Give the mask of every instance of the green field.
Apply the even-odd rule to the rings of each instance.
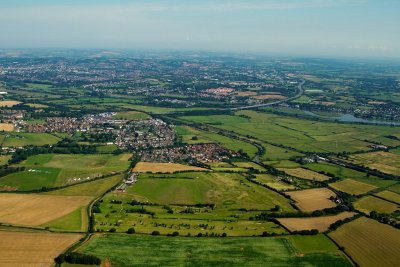
[[[243,135],[249,135],[262,141],[266,141],[275,144],[284,145],[305,152],[339,152],[343,151],[352,152],[363,150],[368,150],[370,143],[364,140],[369,140],[373,141],[377,138],[390,135],[397,132],[396,128],[381,126],[360,125],[348,124],[341,124],[330,122],[322,122],[283,116],[246,110],[247,111],[239,111],[234,114],[237,116],[222,115],[204,116],[190,116],[180,117],[184,120],[200,123],[210,124],[223,129],[233,131]],[[383,144],[388,144],[385,139],[381,139]],[[396,145],[400,145],[400,141],[396,141]],[[393,145],[392,141],[390,138],[390,145]]]
[[[349,262],[334,245],[322,245],[326,250],[319,248],[315,251],[311,249],[299,256],[296,251],[302,251],[303,248],[298,248],[286,238],[190,238],[146,236],[136,235],[132,236],[124,235],[98,235],[77,251],[94,255],[104,259],[108,259],[112,265],[121,267],[128,266],[342,266],[352,266]],[[324,243],[331,242],[325,238]],[[322,239],[317,238],[320,242]]]
[[[390,180],[385,180],[371,175],[369,176],[365,173],[357,171],[341,166],[335,165],[328,163],[323,162],[321,163],[314,163],[306,164],[304,167],[317,172],[323,172],[332,174],[337,177],[345,179],[350,178],[354,180],[372,185],[378,187],[386,187],[396,183],[396,181]]]
[[[275,189],[279,191],[292,190],[297,189],[297,187],[293,185],[287,183],[283,181],[279,180],[279,178],[271,175],[269,174],[257,174],[255,180],[270,187]]]
[[[278,206],[284,211],[294,211],[288,199],[268,189],[250,182],[240,174],[230,173],[217,173],[186,172],[173,174],[141,174],[137,182],[124,192],[110,192],[102,200],[100,207],[101,212],[96,214],[96,229],[101,232],[108,231],[113,227],[119,232],[123,232],[134,226],[137,232],[149,234],[157,229],[164,236],[178,230],[182,235],[196,235],[200,232],[211,235],[226,233],[230,236],[245,236],[260,235],[264,232],[280,234],[287,233],[284,229],[272,222],[249,220],[262,211],[270,210]],[[131,203],[132,199],[139,201],[144,204]]]
[[[30,157],[19,165],[25,167],[25,171],[16,172],[0,178],[0,187],[10,187],[14,190],[36,190],[45,187],[49,188],[67,185],[81,182],[117,172],[124,171],[129,167],[129,162],[130,154],[125,154],[116,156],[109,154],[96,155],[46,154],[43,154]]]
[[[292,210],[286,198],[272,191],[249,182],[242,176],[238,174],[220,173],[192,173],[193,179],[170,178],[166,179],[142,178],[133,186],[129,188],[127,192],[139,200],[162,204],[184,204],[213,203],[222,208],[236,209],[240,208],[255,209],[259,209],[263,210],[272,208],[276,205],[280,205],[284,210]]]
[[[127,111],[123,112],[117,112],[117,114],[113,117],[119,119],[136,120],[141,120],[150,118],[151,117],[147,114],[142,112],[132,111]]]
[[[11,157],[10,155],[0,155],[0,166],[2,166],[8,163],[8,160],[12,158]]]
[[[3,133],[1,134],[4,138],[4,139],[1,145],[3,147],[20,147],[29,145],[42,146],[47,144],[49,145],[56,144],[61,139],[51,134],[43,133],[9,133],[5,134]]]

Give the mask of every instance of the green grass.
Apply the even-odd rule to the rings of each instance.
[[[4,177],[0,178],[0,187],[7,186],[11,187],[16,190],[24,191],[29,190],[40,189],[43,187],[51,188],[57,185],[58,176],[61,170],[58,168],[41,167],[37,167],[33,166],[32,168],[28,168],[24,171],[12,173]]]
[[[221,115],[203,116],[183,116],[181,119],[194,122],[214,125],[220,128],[233,131],[243,135],[250,135],[259,140],[269,142],[273,144],[288,146],[304,152],[343,152],[341,151],[353,152],[363,150],[368,150],[370,143],[364,140],[374,140],[379,137],[382,137],[396,133],[397,129],[392,127],[367,125],[345,124],[341,124],[333,122],[323,122],[277,115],[246,110],[235,112],[236,116]],[[388,140],[381,139],[384,145],[389,145]],[[393,140],[390,140],[390,145],[393,145]],[[400,145],[400,140],[394,144]]]
[[[142,112],[132,111],[126,111],[124,112],[117,112],[117,113],[114,117],[114,118],[119,119],[136,120],[142,120],[150,118],[151,117],[147,114]]]
[[[286,183],[282,181],[278,180],[278,177],[275,177],[269,174],[256,174],[256,181],[266,185],[279,191],[292,190],[297,188],[296,186]]]
[[[398,183],[396,184],[391,186],[387,189],[389,190],[396,193],[400,194],[400,183]]]
[[[105,175],[128,170],[130,154],[115,155],[109,154],[94,155],[68,154],[42,154],[30,157],[18,165],[25,167],[25,171],[18,172],[10,174],[4,177],[0,178],[0,187],[8,186],[15,190],[37,190],[43,187],[52,188],[87,181]]]
[[[29,145],[42,146],[47,144],[51,145],[56,143],[61,139],[51,134],[43,133],[9,133],[5,134],[1,134],[6,136],[2,144],[3,147],[20,147]]]
[[[264,210],[272,208],[276,205],[280,205],[285,210],[292,210],[288,200],[277,193],[260,186],[247,181],[244,177],[238,174],[220,173],[194,173],[194,179],[178,179],[174,178],[168,179],[139,179],[136,184],[128,189],[128,194],[131,194],[139,199],[161,204],[186,204],[209,203],[214,203],[220,208],[226,208],[233,209],[237,208],[258,209]]]
[[[281,238],[188,238],[147,236],[135,235],[131,236],[125,235],[109,235],[101,236],[97,235],[88,243],[78,250],[81,252],[94,255],[104,259],[109,259],[112,265],[121,267],[128,266],[352,266],[341,253],[337,252],[340,256],[335,256],[335,252],[331,252],[307,254],[302,257],[295,256],[293,245],[287,239]]]
[[[304,167],[317,172],[324,171],[322,172],[330,173],[340,178],[346,179],[348,178],[375,186],[380,187],[386,187],[396,183],[396,181],[390,180],[384,180],[379,178],[375,176],[369,176],[365,173],[353,170],[345,167],[322,162],[324,163],[314,163],[306,164]]]
[[[58,230],[79,231],[83,231],[87,225],[86,211],[86,207],[82,207],[62,217],[56,219],[43,225],[40,226],[44,227],[48,227],[53,230]]]
[[[71,186],[63,189],[52,191],[43,194],[51,195],[74,196],[91,196],[96,197],[101,195],[120,181],[121,181],[124,175],[116,175],[114,176],[94,181]]]
[[[319,235],[312,236],[292,235],[286,238],[291,241],[295,248],[299,253],[303,253],[308,254],[306,253],[328,252],[332,252],[337,251],[337,248],[335,244],[328,238],[325,235],[321,234],[317,234]]]

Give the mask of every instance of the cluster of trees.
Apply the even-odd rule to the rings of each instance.
[[[61,264],[65,262],[72,264],[92,265],[100,265],[101,263],[101,259],[97,257],[92,255],[88,255],[75,252],[71,252],[73,253],[68,253],[59,255],[55,260],[56,264]]]
[[[314,217],[318,217],[330,215],[334,215],[344,211],[348,211],[351,209],[345,205],[338,205],[338,206],[330,208],[326,208],[322,210],[317,210],[310,213],[303,212],[297,211],[299,212],[287,212],[283,213],[271,212],[263,212],[253,217],[250,217],[250,220],[274,220],[274,218],[295,218]]]
[[[22,171],[26,170],[25,169],[25,167],[10,167],[7,165],[3,166],[1,166],[0,169],[0,177],[5,176],[11,173]]]
[[[68,138],[64,138],[55,145],[53,146],[46,145],[41,147],[33,146],[29,146],[25,148],[21,149],[17,149],[15,153],[13,154],[11,159],[9,160],[9,164],[15,164],[27,159],[30,156],[41,154],[51,153],[68,154],[96,154],[96,147],[91,145],[85,145],[79,144],[73,140]]]
[[[392,218],[389,214],[379,213],[375,211],[371,211],[373,212],[370,212],[370,218],[371,218],[380,222],[386,224],[390,225],[398,229],[400,229],[400,224],[397,220]]]
[[[335,230],[342,225],[347,223],[353,220],[362,216],[363,215],[357,214],[355,216],[348,218],[342,219],[344,220],[339,220],[333,223],[329,226],[329,230]]]
[[[82,141],[89,142],[99,142],[101,143],[112,142],[115,140],[116,136],[114,133],[89,133],[87,134],[86,134],[81,137]]]

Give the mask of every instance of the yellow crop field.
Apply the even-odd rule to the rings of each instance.
[[[400,231],[388,225],[383,224],[373,220],[363,217],[339,227],[336,231],[329,234],[340,246],[344,247],[345,252],[351,256],[360,266],[370,267],[381,266],[398,266],[399,262],[400,248]]]
[[[332,196],[335,196],[335,193],[330,190],[326,188],[318,188],[314,189],[310,189],[288,192],[284,193],[288,195],[296,202],[295,205],[303,211],[310,212],[308,211],[322,210],[320,209],[335,207],[335,203],[328,199]]]
[[[292,168],[294,169],[286,168],[281,168],[280,170],[292,176],[304,179],[311,180],[321,181],[325,181],[330,179],[330,177],[323,174],[302,168]]]
[[[375,211],[381,213],[389,213],[389,214],[399,209],[399,206],[395,204],[381,199],[373,196],[365,196],[355,202],[354,205],[355,209],[365,213],[365,214],[369,214],[371,211]]]
[[[381,192],[380,192],[376,194],[375,195],[390,201],[394,202],[398,204],[400,204],[400,195],[396,193],[386,190]]]
[[[53,266],[54,262],[54,258],[80,239],[83,235],[75,234],[60,234],[36,232],[22,232],[0,231],[0,266],[9,267]]]
[[[330,184],[331,187],[337,190],[350,194],[354,195],[358,195],[366,193],[372,190],[377,188],[375,186],[361,182],[351,179],[347,179],[340,181]]]
[[[383,172],[390,174],[396,175],[400,175],[400,156],[399,154],[381,151],[377,151],[379,152],[374,152],[362,154],[358,154],[351,156],[351,160],[356,163],[366,166],[372,169],[377,169]]]
[[[38,226],[64,216],[88,204],[92,198],[84,196],[59,196],[49,195],[27,194],[0,194],[0,222],[17,225],[32,226]]]
[[[201,168],[199,167],[180,164],[172,163],[166,163],[146,162],[138,162],[133,170],[133,172],[146,172],[159,173],[157,172],[164,173],[171,173],[183,171],[203,171],[208,169]]]
[[[14,130],[14,125],[10,123],[0,123],[0,131],[10,132]]]
[[[22,103],[18,101],[8,100],[3,100],[5,101],[0,101],[0,107],[12,107],[16,105]]]
[[[315,217],[305,218],[281,218],[277,220],[291,232],[295,231],[318,229],[321,232],[327,231],[330,225],[337,221],[352,217],[357,213],[351,212],[342,212],[342,213],[332,216]]]

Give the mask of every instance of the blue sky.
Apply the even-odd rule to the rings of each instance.
[[[400,1],[394,0],[233,0],[204,0],[200,1],[188,0],[159,1],[146,0],[115,0],[111,1],[101,0],[36,0],[0,0],[0,48],[81,48],[175,50],[194,50],[236,52],[245,53],[249,52],[298,55],[325,56],[382,57],[400,58]]]

